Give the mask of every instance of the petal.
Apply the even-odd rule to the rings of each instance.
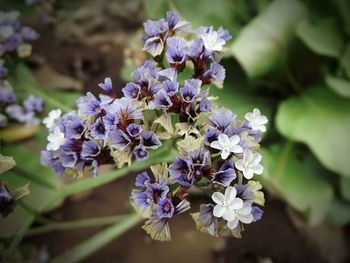
[[[240,137],[237,135],[233,135],[235,136],[230,137],[229,141],[230,139],[230,145],[235,145],[239,143],[240,141]]]
[[[220,205],[216,205],[213,210],[213,214],[215,217],[219,217],[219,218],[223,216],[224,215],[226,210],[225,207],[224,207]]]
[[[225,160],[226,159],[227,159],[230,154],[230,152],[225,149],[223,149],[221,153],[221,158]]]
[[[253,118],[253,113],[250,112],[246,114],[245,117],[246,120],[251,121]]]
[[[245,170],[244,165],[244,163],[242,159],[240,159],[235,162],[235,166],[238,170],[243,171]]]
[[[230,142],[230,140],[227,135],[222,133],[222,135],[221,133],[218,137],[218,141],[219,141],[221,145],[228,145]]]
[[[262,159],[262,157],[260,153],[254,153],[253,156],[253,162],[256,164],[260,163]]]
[[[216,203],[220,205],[222,205],[225,199],[225,196],[220,192],[214,192],[212,195],[212,200]]]
[[[245,151],[244,149],[243,158],[245,162],[247,162],[251,163],[253,160],[253,154],[251,150],[247,149]]]
[[[247,214],[249,215],[239,215],[237,216],[240,221],[245,224],[249,224],[252,223],[253,219],[253,215],[251,214]]]
[[[253,166],[252,165],[251,169],[254,173],[259,175],[263,173],[263,169],[264,169],[262,165],[261,164],[257,164]]]
[[[229,229],[234,230],[237,226],[239,222],[240,221],[236,218],[233,220],[228,222],[227,225]]]
[[[249,180],[250,179],[253,177],[254,173],[251,169],[245,169],[243,172],[244,177]]]
[[[235,187],[230,186],[228,187],[227,188],[225,192],[225,197],[224,197],[226,201],[234,201],[234,200],[236,196],[237,192],[235,188]]]
[[[239,210],[238,214],[241,215],[247,215],[251,213],[252,211],[252,206],[250,205],[244,205],[242,209]]]
[[[255,118],[261,115],[261,113],[259,109],[255,108],[254,107],[253,114],[254,118]]]
[[[244,204],[243,205],[243,200],[240,198],[234,198],[234,199],[231,203],[230,207],[233,209],[240,209],[242,208]]]
[[[242,153],[243,152],[243,148],[239,145],[233,145],[235,146],[231,146],[231,152],[234,153]]]
[[[224,219],[228,221],[231,221],[235,219],[236,215],[235,210],[229,207],[225,209],[225,212],[223,216],[222,215],[223,219]]]
[[[222,146],[220,142],[218,141],[214,141],[210,144],[210,148],[211,147],[215,149],[221,150],[222,148]]]

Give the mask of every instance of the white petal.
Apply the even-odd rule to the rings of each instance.
[[[263,166],[261,164],[257,164],[253,166],[252,165],[251,169],[254,173],[259,175],[263,173]]]
[[[226,201],[233,201],[235,199],[237,192],[235,188],[235,187],[230,186],[228,187],[227,188],[225,192],[225,196],[224,197]]]
[[[237,226],[239,222],[239,221],[236,217],[235,219],[227,223],[228,228],[232,230],[234,230]]]
[[[245,169],[243,172],[244,177],[249,180],[250,179],[252,178],[254,174],[252,170],[250,169]]]
[[[240,159],[235,162],[235,166],[238,170],[243,171],[245,169],[243,164],[243,160],[241,159]]]
[[[235,145],[231,147],[231,152],[234,153],[242,153],[243,152],[243,148],[239,145]]]
[[[228,151],[225,149],[223,149],[221,153],[221,158],[225,160],[226,159],[227,159],[230,154],[230,151]]]
[[[233,135],[235,136],[230,137],[229,141],[230,139],[230,145],[235,145],[239,143],[240,141],[240,137],[237,135]]]
[[[227,135],[222,133],[222,135],[221,133],[218,137],[218,141],[219,141],[221,145],[229,145],[230,141],[230,140]]]
[[[253,219],[253,215],[251,214],[247,214],[249,215],[239,215],[238,218],[241,222],[245,224],[249,224],[252,223]]]
[[[231,221],[235,219],[236,215],[235,210],[229,207],[227,208],[226,209],[226,210],[223,216],[222,215],[223,219],[224,219],[228,221]]]
[[[251,163],[253,160],[253,154],[251,150],[247,149],[245,151],[244,149],[243,158],[245,162],[247,162]]]
[[[238,198],[235,198],[231,203],[230,207],[234,209],[240,209],[242,208],[244,204],[242,199]]]
[[[253,162],[256,164],[260,163],[262,159],[262,157],[260,153],[254,153],[253,156]]]
[[[220,142],[218,141],[213,141],[212,143],[211,141],[210,147],[214,148],[215,149],[221,150],[223,148]]]
[[[253,110],[253,114],[254,118],[255,118],[261,115],[261,113],[259,109],[255,108]]]
[[[222,205],[223,205],[223,203],[225,200],[225,196],[220,192],[214,192],[212,195],[212,200],[216,203]]]
[[[256,119],[257,123],[261,124],[259,125],[266,124],[268,121],[267,117],[262,115],[262,116],[257,117]]]
[[[244,205],[243,208],[238,211],[239,215],[246,215],[250,214],[252,210],[252,206],[250,205]]]
[[[245,115],[245,119],[249,121],[250,122],[253,118],[253,114],[250,112]]]
[[[219,218],[223,216],[225,214],[226,210],[226,208],[220,205],[216,205],[213,210],[213,214],[214,216]]]

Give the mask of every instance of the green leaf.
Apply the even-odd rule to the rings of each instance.
[[[342,78],[336,77],[333,76],[328,74],[325,79],[326,83],[334,92],[340,96],[347,98],[350,98],[350,81],[346,80]]]
[[[303,161],[298,160],[293,146],[290,142],[289,144],[274,145],[268,149],[262,149],[263,162],[265,169],[263,176],[261,178],[264,185],[270,192],[276,194],[288,202],[292,207],[301,212],[307,213],[310,225],[315,225],[321,223],[328,211],[330,203],[333,197],[333,192],[331,187],[322,177],[322,173],[318,172],[314,162],[310,162],[306,159]]]
[[[350,43],[348,43],[344,53],[342,57],[342,59],[341,63],[342,67],[344,70],[349,80],[350,78]]]
[[[241,32],[231,47],[231,52],[241,65],[250,78],[261,76],[271,71],[283,63],[286,57],[286,52],[293,41],[295,37],[295,28],[300,19],[304,17],[306,13],[306,9],[302,3],[298,1],[280,0],[275,0],[257,17],[248,24]]]
[[[62,263],[60,262],[71,263],[80,262],[87,258],[94,253],[109,243],[123,234],[130,229],[138,224],[142,219],[136,214],[132,214],[127,217],[119,221],[115,224],[105,229],[68,251],[63,254],[54,258],[49,262],[56,263]]]
[[[350,178],[348,177],[341,177],[340,180],[340,191],[342,195],[342,197],[346,200],[350,202]]]
[[[313,51],[318,54],[322,55],[336,58],[340,56],[344,44],[343,42],[341,33],[338,29],[336,22],[333,18],[330,18],[321,20],[318,24],[313,25],[309,21],[305,20],[301,21],[298,25],[296,31],[299,38]]]
[[[338,200],[334,200],[331,204],[330,210],[327,216],[327,223],[328,223],[334,226],[342,226],[347,224],[350,223],[350,205],[347,203]]]
[[[305,143],[309,146],[312,151],[324,166],[334,172],[339,173],[345,176],[350,176],[350,167],[349,163],[350,149],[349,130],[350,132],[350,100],[342,98],[334,94],[328,89],[324,87],[317,87],[309,90],[300,97],[293,97],[281,103],[277,111],[276,122],[277,128],[281,134],[292,140]]]

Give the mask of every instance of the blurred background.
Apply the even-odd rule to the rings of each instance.
[[[44,98],[46,110],[63,107],[74,108],[75,100],[88,91],[98,94],[97,84],[109,75],[119,95],[133,69],[142,64],[146,57],[142,49],[142,23],[148,19],[163,18],[168,10],[176,11],[195,28],[201,26],[224,26],[233,36],[226,48],[223,63],[227,71],[223,90],[212,89],[213,94],[220,97],[219,104],[228,108],[243,118],[245,113],[257,106],[269,119],[268,131],[262,142],[262,151],[265,174],[258,178],[264,186],[267,199],[262,220],[246,228],[241,239],[213,238],[197,231],[191,217],[185,214],[175,218],[171,223],[173,241],[163,243],[151,240],[138,226],[121,232],[107,230],[116,215],[130,213],[129,197],[134,181],[133,174],[85,191],[73,191],[49,204],[46,201],[74,180],[67,177],[56,177],[52,171],[40,165],[39,152],[45,147],[47,132],[43,126],[24,140],[21,136],[7,141],[2,130],[2,154],[14,157],[17,166],[0,177],[12,189],[31,181],[29,196],[25,197],[9,216],[0,219],[0,255],[11,247],[11,257],[4,262],[68,262],[226,262],[350,262],[350,88],[350,2],[346,0],[215,0],[32,0],[5,0],[0,3],[0,10],[20,10],[21,22],[34,28],[40,35],[34,43],[31,58],[11,62],[9,66],[9,81],[20,96],[34,94]],[[105,222],[62,225],[58,223],[104,216]],[[192,210],[197,212],[199,204],[206,199],[201,196],[192,196]],[[79,252],[77,258],[72,258],[70,251]],[[37,210],[26,209],[26,203]]]

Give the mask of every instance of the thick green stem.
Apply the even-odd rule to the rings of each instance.
[[[84,228],[93,227],[112,224],[126,218],[129,215],[120,215],[116,216],[112,216],[104,217],[92,218],[80,220],[69,221],[69,222],[52,223],[30,229],[26,234],[26,236],[31,236],[43,234],[54,231],[70,230]]]

